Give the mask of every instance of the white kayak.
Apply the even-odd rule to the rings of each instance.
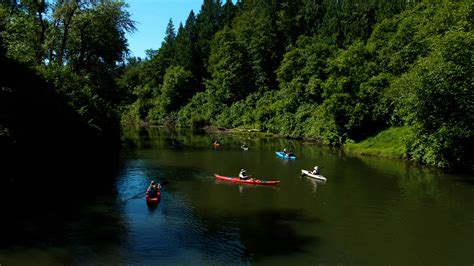
[[[323,181],[324,182],[328,180],[324,177],[325,176],[313,174],[309,171],[307,170],[303,170],[302,168],[301,173],[303,175],[305,175],[319,181]]]

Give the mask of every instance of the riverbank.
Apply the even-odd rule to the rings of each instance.
[[[411,128],[407,127],[397,127],[395,128],[390,128],[372,137],[367,138],[367,139],[357,143],[348,143],[343,146],[344,151],[348,153],[372,156],[382,157],[386,158],[407,159],[407,151],[404,139],[412,133]]]
[[[367,156],[372,156],[384,158],[399,159],[407,159],[407,150],[403,139],[411,134],[411,129],[408,127],[399,127],[395,128],[390,128],[372,137],[357,143],[346,143],[340,148],[349,154],[355,154]],[[203,129],[208,133],[213,134],[249,134],[268,137],[281,137],[285,138],[285,136],[262,131],[242,128],[226,129],[228,128],[220,128],[208,126]],[[317,139],[299,138],[306,142],[313,142],[322,145],[323,143]]]
[[[210,134],[218,133],[231,134],[249,134],[270,137],[268,136],[275,137],[280,137],[276,135],[275,134],[257,129],[236,128],[226,128],[210,126],[207,126],[201,129]]]
[[[396,128],[390,128],[372,137],[357,143],[347,143],[340,147],[345,153],[394,159],[407,159],[407,151],[404,139],[412,133],[410,127],[398,127]],[[200,129],[209,134],[220,134],[243,135],[250,135],[260,137],[267,137],[284,138],[297,139],[309,143],[327,146],[320,139],[314,138],[293,138],[257,129],[237,128],[226,128],[210,126],[207,126]],[[149,125],[142,122],[141,127],[164,127],[166,126]]]

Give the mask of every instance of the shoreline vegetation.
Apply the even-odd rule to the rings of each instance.
[[[122,113],[122,122],[144,121],[148,124],[165,125],[197,129],[209,127],[239,131],[244,128],[297,139],[311,139],[328,146],[341,147],[351,153],[401,158],[417,163],[449,170],[466,169],[474,170],[474,101],[472,56],[474,48],[473,4],[468,1],[428,0],[407,1],[403,0],[391,1],[279,1],[214,1],[206,0],[197,14],[190,12],[187,20],[176,29],[173,20],[169,21],[164,42],[159,49],[151,51],[145,59],[130,58],[118,82],[131,93]]]
[[[411,139],[413,132],[413,128],[405,127],[390,128],[364,140],[357,143],[353,142],[349,142],[343,145],[337,146],[324,144],[320,139],[310,138],[295,138],[263,131],[257,129],[237,128],[220,128],[212,126],[206,126],[206,127],[192,130],[201,130],[207,134],[226,134],[239,136],[240,135],[259,137],[282,138],[288,138],[298,140],[311,145],[319,145],[340,150],[349,155],[386,159],[398,160],[415,163],[421,166],[430,168],[434,166],[419,163],[410,159],[407,150],[407,139]],[[124,126],[125,129],[150,128],[170,128],[169,125],[151,125],[146,123],[142,123],[138,126],[129,124]],[[454,169],[461,172],[465,172],[465,169]],[[469,168],[466,173],[470,173]],[[435,167],[441,170],[443,168]],[[175,129],[177,127],[171,127]]]
[[[123,99],[116,82],[127,53],[126,33],[135,30],[124,2],[118,1],[25,1],[13,0],[0,2],[0,64],[1,68],[0,89],[0,157],[4,166],[0,189],[6,193],[22,190],[33,198],[37,193],[44,197],[44,192],[49,190],[51,184],[64,182],[64,169],[76,169],[70,174],[78,177],[68,176],[75,188],[87,183],[87,179],[96,177],[89,173],[90,168],[98,171],[116,163],[120,147],[120,106]],[[38,173],[44,173],[46,178],[38,178]],[[26,190],[32,190],[32,194],[28,194]]]
[[[30,129],[24,124],[45,105],[58,109],[36,120],[69,121],[68,129],[80,128],[91,134],[82,142],[91,143],[119,139],[120,124],[164,125],[198,129],[208,127],[239,130],[243,128],[292,138],[313,139],[325,145],[339,147],[355,153],[404,158],[413,162],[449,170],[467,169],[474,172],[474,69],[472,59],[474,55],[474,5],[472,1],[428,0],[365,1],[311,0],[242,0],[234,3],[230,0],[204,0],[198,13],[191,11],[186,21],[176,27],[170,18],[161,48],[147,50],[146,58],[129,57],[126,35],[136,30],[124,1],[65,1],[61,2],[12,0],[0,3],[0,59],[18,70],[0,81],[0,144],[10,147],[35,141],[39,131],[51,136],[65,132],[62,140],[74,134],[57,127]],[[34,76],[43,81],[41,87],[53,94],[47,97],[36,97],[38,84],[16,82],[26,76]],[[61,140],[53,141],[54,145],[61,146]],[[71,111],[66,115],[61,110]]]
[[[407,150],[403,141],[407,135],[412,134],[411,128],[392,128],[381,132],[375,136],[369,138],[358,143],[350,142],[338,147],[346,153],[385,158],[407,160]],[[281,135],[263,131],[258,129],[236,128],[221,128],[210,126],[206,126],[206,127],[199,129],[208,134],[219,134],[242,135],[258,137],[289,138],[288,136]],[[312,138],[291,138],[318,145],[325,145],[320,139]],[[167,126],[159,125],[145,125],[143,124],[139,127],[147,128],[151,128],[155,127],[160,128],[167,128]],[[129,125],[124,128],[137,128],[137,127]]]
[[[413,131],[409,128],[391,128],[381,132],[375,136],[367,138],[367,139],[357,143],[348,143],[343,146],[345,152],[356,154],[379,157],[388,158],[408,160],[408,155],[406,145],[404,141]]]

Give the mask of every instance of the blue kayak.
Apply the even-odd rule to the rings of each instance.
[[[280,157],[282,158],[289,159],[296,159],[296,156],[293,154],[289,156],[282,151],[276,151],[275,154]]]

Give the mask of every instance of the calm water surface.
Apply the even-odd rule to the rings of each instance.
[[[103,190],[91,192],[75,205],[74,211],[64,209],[44,210],[35,215],[35,222],[21,221],[19,239],[9,236],[10,245],[0,249],[0,265],[39,264],[134,264],[139,265],[160,264],[199,264],[212,265],[235,264],[278,265],[282,264],[301,265],[474,265],[474,184],[471,176],[447,175],[431,169],[425,169],[402,162],[382,159],[352,157],[335,150],[299,141],[270,138],[258,138],[251,135],[227,136],[219,135],[222,146],[216,150],[210,145],[216,136],[170,132],[154,129],[126,132],[124,136],[125,148],[119,170]],[[240,185],[214,181],[213,173],[236,177],[241,167],[260,179],[282,181],[277,187]],[[145,205],[144,191],[151,180],[163,182],[162,197],[156,209]],[[318,164],[329,182],[321,184],[300,175],[300,169],[308,169]],[[282,160],[274,155],[274,150],[285,148],[293,150],[298,157],[295,161]],[[182,148],[171,145],[173,138],[183,142]],[[239,148],[244,141],[251,148],[246,152]]]

